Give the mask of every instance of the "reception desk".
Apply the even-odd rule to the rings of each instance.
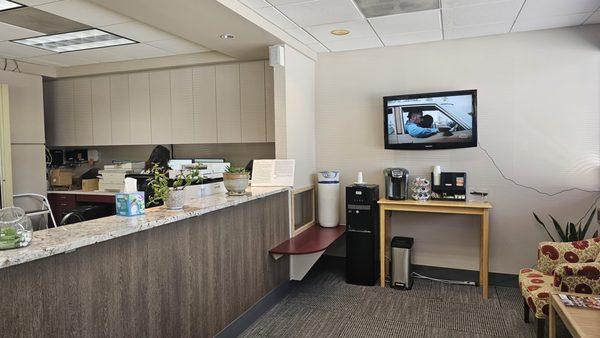
[[[4,298],[0,305],[0,331],[5,337],[20,336],[84,337],[95,336],[136,337],[166,336],[179,337],[212,337],[269,292],[289,279],[289,262],[287,257],[275,261],[268,253],[269,249],[289,238],[289,191],[285,188],[254,188],[248,196],[232,197],[221,194],[193,200],[182,211],[168,211],[163,206],[151,209],[143,216],[129,218],[114,216],[36,232],[29,247],[0,252],[0,291]]]

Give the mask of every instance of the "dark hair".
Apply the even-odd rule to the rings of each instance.
[[[427,128],[432,128],[434,120],[432,116],[430,115],[424,115],[422,118],[421,122],[419,125],[420,127]]]
[[[422,114],[422,112],[420,111],[409,111],[408,114],[408,116],[407,116],[409,120],[410,120],[413,115],[418,114]]]
[[[170,169],[168,163],[171,158],[171,154],[169,150],[165,147],[161,145],[154,148],[149,158],[146,162],[145,166],[145,170],[151,170],[154,164],[158,164],[162,169],[166,170]]]

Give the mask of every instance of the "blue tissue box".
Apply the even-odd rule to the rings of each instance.
[[[119,193],[115,195],[116,207],[116,214],[122,216],[134,216],[141,215],[145,213],[145,197],[144,192],[134,192],[132,193]]]

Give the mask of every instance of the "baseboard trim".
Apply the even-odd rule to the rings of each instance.
[[[412,266],[413,271],[426,276],[441,279],[468,281],[479,282],[479,271],[430,266],[420,265],[413,265]],[[510,287],[518,288],[518,275],[514,274],[497,273],[489,272],[489,285],[493,286]]]
[[[297,282],[291,281],[287,281],[272,290],[263,297],[251,307],[230,323],[218,333],[214,336],[218,338],[235,337],[238,336],[254,323],[257,319],[288,295],[295,286]]]

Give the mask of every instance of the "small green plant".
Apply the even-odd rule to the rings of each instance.
[[[149,179],[148,184],[155,194],[149,199],[149,204],[158,205],[162,200],[162,202],[166,201],[170,190],[182,190],[193,183],[204,181],[197,168],[191,169],[187,171],[180,171],[172,182],[172,186],[169,188],[169,182],[168,171],[165,170],[157,164],[154,164],[152,170],[153,177]]]
[[[245,168],[240,167],[236,167],[228,166],[225,170],[226,173],[235,174],[249,174],[249,170],[248,172]]]
[[[577,241],[585,239],[590,226],[596,212],[596,207],[592,208],[588,218],[585,224],[583,226],[582,221],[589,212],[589,210],[577,223],[567,222],[563,228],[557,220],[553,216],[549,215],[552,221],[554,227],[559,237],[562,242],[566,242]],[[537,222],[541,225],[548,235],[552,241],[556,241],[554,237],[550,233],[547,226],[541,220],[535,212],[532,212]],[[599,233],[597,229],[591,237],[597,237]]]

